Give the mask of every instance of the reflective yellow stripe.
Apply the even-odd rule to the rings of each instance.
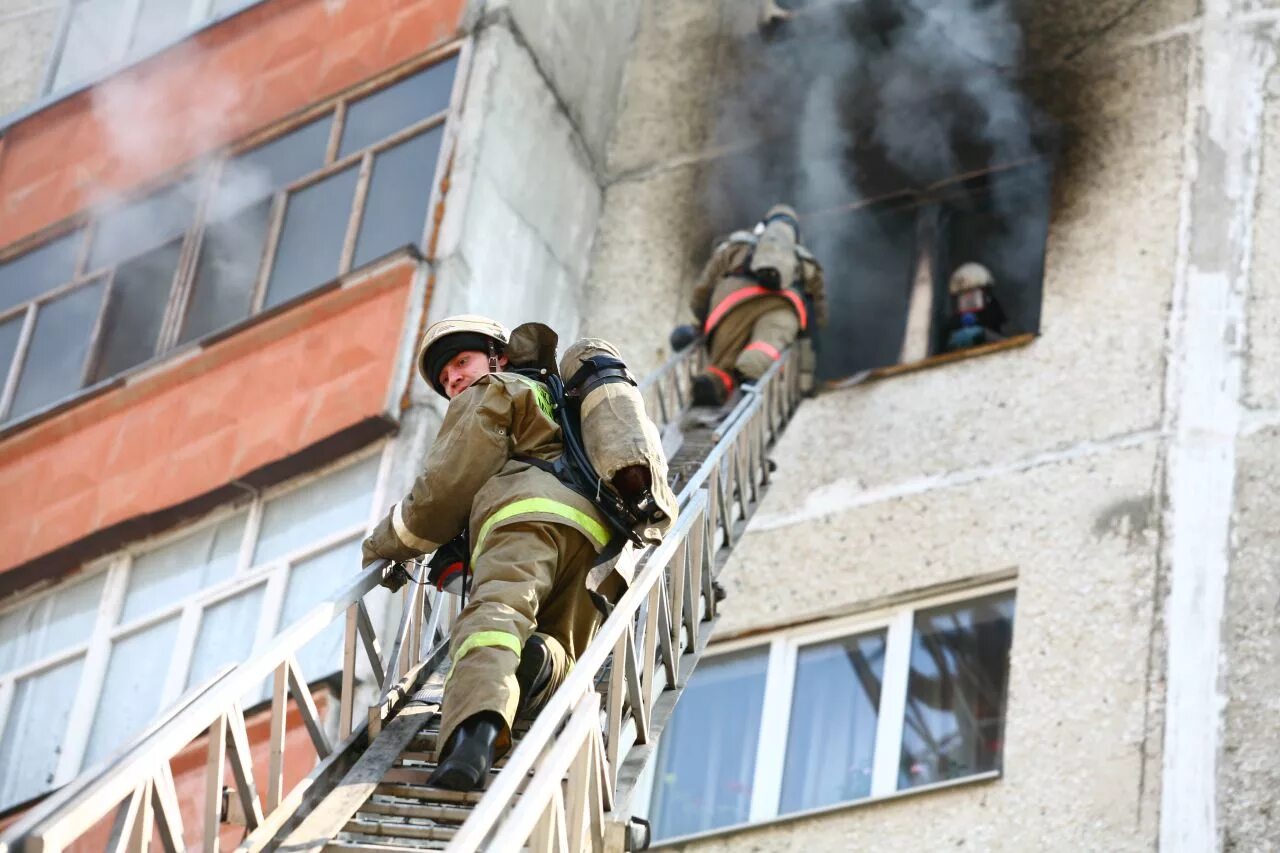
[[[541,383],[518,374],[510,374],[525,384],[534,392],[537,403],[540,409],[550,420],[555,421],[554,408],[550,394],[548,389]]]
[[[494,647],[511,649],[519,659],[522,653],[522,646],[518,637],[508,632],[495,630],[476,632],[468,636],[454,653],[452,661],[453,665],[445,680],[446,684],[456,669],[457,663],[467,654],[474,649],[480,647]]]
[[[499,509],[485,521],[481,528],[472,553],[472,563],[479,557],[488,534],[495,525],[519,515],[537,513],[555,515],[580,525],[587,534],[602,548],[607,545],[611,537],[610,532],[594,518],[569,505],[548,498],[528,498],[511,503]]]

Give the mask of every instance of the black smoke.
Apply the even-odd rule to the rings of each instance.
[[[1038,331],[1051,167],[1057,141],[1056,125],[1027,97],[1020,73],[1026,62],[1019,10],[1011,0],[791,0],[794,16],[766,37],[749,26],[741,27],[718,71],[722,93],[714,143],[734,152],[711,163],[706,175],[706,214],[717,234],[748,226],[774,201],[787,201],[801,210],[804,239],[826,268],[833,323],[821,340],[821,374],[831,379],[898,360],[912,281],[919,257],[926,257],[934,272],[935,330],[945,318],[945,280],[958,264],[978,259],[993,269],[1012,333]]]

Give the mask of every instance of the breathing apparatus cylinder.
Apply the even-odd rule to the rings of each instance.
[[[585,338],[569,347],[559,365],[567,398],[576,401],[581,440],[586,456],[600,479],[599,487],[617,491],[615,480],[619,473],[638,466],[648,470],[648,489],[640,494],[619,494],[633,520],[633,531],[643,539],[656,540],[673,526],[677,514],[676,499],[667,481],[667,463],[658,430],[646,413],[643,397],[616,349],[603,339]]]
[[[789,208],[780,205],[771,211],[759,232],[749,263],[749,274],[762,285],[775,290],[790,286],[799,276],[797,249],[798,236],[794,215]]]

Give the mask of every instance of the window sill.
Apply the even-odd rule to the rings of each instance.
[[[848,378],[836,380],[829,380],[823,383],[820,390],[826,391],[839,390],[867,382],[895,377],[987,355],[1002,351],[1020,348],[1029,345],[1039,336],[1034,333],[1024,333],[1000,341],[966,349],[932,356],[913,362],[886,366],[862,372]]]
[[[706,840],[714,839],[844,812],[915,796],[961,787],[995,782],[1002,777],[1002,771],[994,770],[957,779],[920,786],[889,794],[815,808],[786,814],[756,822],[738,824],[653,842],[649,850],[670,849]],[[1008,340],[989,346],[1004,347],[1010,345]]]

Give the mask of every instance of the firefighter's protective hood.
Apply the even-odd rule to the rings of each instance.
[[[510,337],[508,330],[500,323],[484,316],[467,314],[449,317],[432,324],[426,331],[419,349],[417,362],[419,370],[425,381],[442,396],[448,397],[439,379],[441,370],[458,353],[472,350],[486,352],[492,357],[505,353]]]

